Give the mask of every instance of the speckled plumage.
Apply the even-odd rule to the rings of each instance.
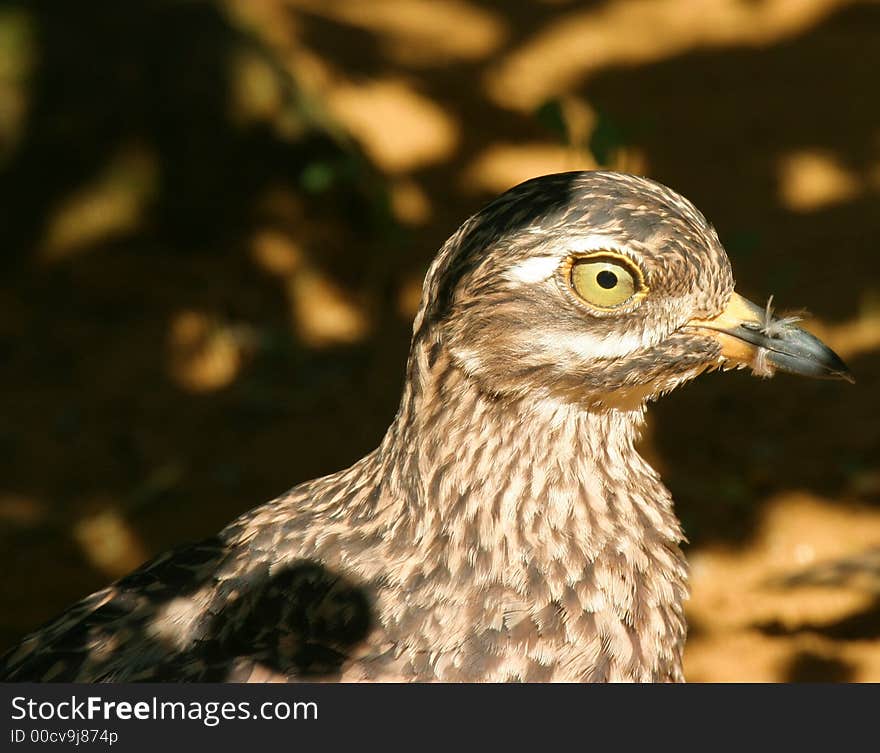
[[[239,518],[213,539],[165,554],[105,590],[92,595],[25,640],[2,660],[0,676],[9,680],[247,680],[324,679],[392,681],[681,681],[687,570],[679,545],[682,535],[667,489],[634,448],[648,401],[725,360],[718,339],[688,325],[720,314],[733,293],[733,279],[727,258],[712,228],[691,204],[660,184],[632,176],[594,172],[545,176],[512,189],[469,220],[445,243],[427,276],[414,334],[401,406],[380,447],[347,470],[308,482]],[[591,311],[574,295],[558,270],[573,249],[614,248],[642,268],[649,290],[644,301],[609,312]]]

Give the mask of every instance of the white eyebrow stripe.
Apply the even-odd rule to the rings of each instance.
[[[539,256],[529,258],[519,263],[508,270],[506,277],[516,282],[529,283],[537,283],[546,280],[552,276],[561,262],[560,258],[556,256]]]
[[[555,272],[562,260],[559,256],[544,255],[531,257],[520,262],[507,271],[505,276],[512,281],[529,284],[541,282],[550,278]],[[584,236],[573,238],[567,249],[570,253],[584,253],[601,250],[616,251],[620,244],[610,236],[599,234],[592,234]]]

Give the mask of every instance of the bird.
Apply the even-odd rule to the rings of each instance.
[[[109,586],[89,596],[22,640],[0,659],[0,678],[6,681],[681,682],[686,631],[687,565],[681,549],[683,534],[669,490],[635,448],[649,403],[706,371],[745,368],[764,378],[781,371],[816,377],[852,379],[840,357],[790,317],[779,317],[736,293],[731,264],[715,230],[690,200],[648,178],[608,171],[577,171],[536,177],[510,189],[472,216],[444,243],[427,272],[413,331],[400,407],[378,447],[347,469],[302,484],[237,518],[216,536],[166,552]]]

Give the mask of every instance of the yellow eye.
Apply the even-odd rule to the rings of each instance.
[[[571,269],[571,284],[578,295],[589,304],[601,308],[613,308],[621,305],[629,300],[642,289],[641,276],[629,261],[625,262],[615,256],[598,256],[575,260]]]

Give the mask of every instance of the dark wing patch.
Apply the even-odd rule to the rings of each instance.
[[[365,640],[373,625],[371,602],[367,589],[314,562],[300,561],[246,590],[236,603],[220,612],[210,632],[218,638],[211,647],[210,663],[222,670],[234,665],[234,660],[247,657],[275,673],[292,677],[329,679],[338,673],[355,648]]]
[[[271,565],[262,555],[242,545],[231,547],[215,538],[161,556],[106,589],[87,598],[35,633],[0,659],[0,679],[14,681],[224,681],[239,677],[334,678],[354,649],[367,637],[373,623],[371,601],[365,588],[315,562],[297,561],[285,566]],[[191,597],[193,601],[183,624],[168,606]]]

